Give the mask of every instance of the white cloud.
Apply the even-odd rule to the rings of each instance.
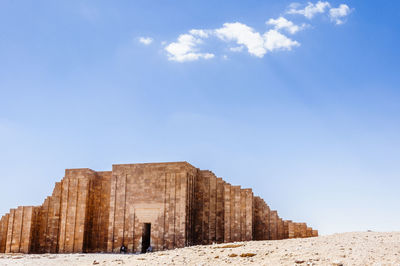
[[[260,58],[264,56],[267,52],[271,52],[277,50],[291,50],[295,46],[301,45],[296,41],[291,40],[291,39],[274,29],[267,32],[262,35],[247,25],[236,22],[237,23],[225,23],[222,28],[215,30],[217,37],[223,40],[228,41],[234,41],[241,46],[232,48],[229,50],[234,51],[238,51],[242,49],[241,47],[245,46],[248,50],[249,53]]]
[[[265,41],[264,46],[268,51],[283,50],[291,50],[293,46],[294,47],[296,46],[300,46],[300,44],[296,41],[294,41],[274,29],[267,31],[263,36]]]
[[[310,25],[304,23],[297,25],[291,21],[282,16],[275,19],[271,18],[265,24],[271,25],[270,29],[263,33],[258,31],[247,25],[239,22],[229,23],[224,23],[221,28],[213,29],[191,29],[188,33],[179,35],[177,41],[169,43],[165,43],[165,49],[169,60],[180,62],[193,61],[201,59],[210,59],[215,57],[214,53],[201,52],[199,46],[204,43],[205,39],[214,38],[227,42],[231,42],[229,50],[232,52],[240,52],[246,49],[248,53],[257,57],[261,58],[267,53],[282,50],[291,50],[295,47],[300,46],[300,43],[290,38],[283,33],[284,30],[290,34],[294,34]],[[324,13],[328,13],[329,17],[338,24],[342,24],[344,18],[352,11],[347,5],[343,4],[336,8],[332,8],[329,2],[319,1],[315,3],[308,2],[303,8],[300,4],[294,3],[290,5],[287,13],[292,14],[299,14],[309,19],[313,18],[317,14]],[[221,58],[228,58],[225,54]]]
[[[223,27],[213,30],[191,30],[186,34],[181,34],[176,41],[169,44],[165,47],[169,60],[179,62],[194,61],[200,59],[212,59],[215,55],[211,53],[200,53],[198,46],[202,44],[204,39],[213,36],[226,42],[234,42],[239,46],[231,47],[229,51],[236,52],[241,52],[245,47],[251,55],[262,58],[267,52],[271,52],[277,50],[291,50],[293,47],[301,45],[296,41],[294,41],[281,33],[276,29],[272,29],[264,33],[263,35],[246,25],[238,22],[233,23],[227,23],[223,24]]]
[[[273,25],[276,30],[284,29],[288,31],[289,33],[293,34],[303,29],[305,27],[304,23],[302,26],[295,25],[292,21],[290,21],[283,17],[279,17],[278,19],[272,19],[272,18],[267,21],[266,24],[271,25]]]
[[[180,62],[191,61],[197,60],[201,58],[206,59],[214,58],[214,54],[208,53],[198,53],[197,45],[202,43],[202,40],[197,38],[192,35],[188,34],[183,34],[178,37],[177,42],[173,42],[166,46],[165,50],[167,51],[169,60],[174,61]]]
[[[140,37],[139,40],[139,42],[145,45],[150,45],[153,41],[153,39],[149,37]]]
[[[222,28],[216,29],[215,32],[217,37],[225,41],[236,41],[237,44],[246,46],[249,53],[258,57],[263,57],[267,50],[264,47],[264,41],[263,37],[259,33],[255,31],[250,27],[241,23],[237,22],[235,23],[224,23]]]
[[[244,46],[239,46],[235,47],[231,47],[230,50],[230,51],[235,52],[241,52],[244,48]]]
[[[351,13],[351,9],[346,4],[342,4],[337,8],[331,8],[329,11],[329,15],[332,21],[335,21],[336,24],[339,25],[344,23],[343,18],[347,16]]]
[[[195,29],[190,30],[189,32],[191,35],[203,38],[208,38],[209,36],[209,32],[208,30],[204,30],[200,29],[201,30]]]
[[[329,2],[325,2],[319,1],[315,4],[308,2],[308,5],[303,9],[296,9],[300,6],[297,4],[292,4],[289,6],[289,10],[286,12],[289,14],[299,14],[304,16],[309,19],[313,18],[316,14],[320,13],[324,13],[330,6]]]
[[[349,15],[352,11],[349,6],[345,4],[341,4],[336,8],[331,8],[331,3],[319,1],[315,4],[309,2],[305,8],[299,9],[300,4],[296,3],[292,3],[289,7],[288,14],[299,14],[304,16],[309,19],[313,18],[316,14],[321,13],[325,13],[328,9],[330,19],[338,25],[344,23],[344,18]]]

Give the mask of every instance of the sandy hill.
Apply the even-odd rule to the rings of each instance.
[[[346,233],[302,239],[294,239],[267,241],[254,241],[202,246],[195,246],[167,251],[163,251],[139,255],[127,254],[122,255],[118,254],[42,254],[38,255],[0,254],[0,265],[114,265],[233,265],[245,265],[249,264],[258,265],[400,265],[400,232],[385,233],[371,232],[356,232],[354,233]]]

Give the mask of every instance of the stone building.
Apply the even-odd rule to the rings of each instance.
[[[112,171],[98,172],[88,169],[67,169],[61,182],[56,183],[52,195],[46,198],[42,206],[25,206],[12,209],[0,219],[0,253],[46,253],[103,252],[118,252],[123,244],[128,248],[128,252],[145,252],[149,245],[155,250],[162,250],[193,245],[254,240],[269,240],[317,236],[318,232],[310,228],[306,224],[283,220],[260,197],[254,196],[251,189],[243,189],[239,186],[233,186],[215,175],[210,171],[200,170],[185,162],[157,163],[113,165]]]

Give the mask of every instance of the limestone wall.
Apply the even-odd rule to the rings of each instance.
[[[8,229],[8,224],[9,214],[5,214],[0,220],[0,253],[4,253],[6,249],[6,245]]]
[[[46,199],[42,205],[34,209],[34,219],[32,232],[33,238],[31,244],[31,252],[38,253],[58,253],[58,244],[60,215],[61,199],[61,195],[62,183],[58,181],[55,185],[52,196],[46,198]]]
[[[253,239],[253,194],[251,189],[243,189],[239,186],[232,186],[226,182],[224,185],[224,195],[223,200],[224,210],[221,214],[223,213],[223,222],[224,238],[222,242],[248,241]]]
[[[112,170],[110,201],[110,211],[108,231],[108,239],[107,252],[117,252],[123,243],[128,247],[128,251],[133,252],[141,251],[141,244],[142,230],[143,223],[151,223],[151,245],[156,250],[169,249],[177,247],[184,247],[187,242],[192,238],[191,231],[187,224],[188,219],[192,214],[187,211],[189,206],[193,206],[193,185],[195,173],[197,169],[186,163],[172,163],[168,164],[146,164],[124,165],[114,165]]]
[[[21,206],[16,209],[11,209],[8,219],[7,232],[7,238],[5,242],[5,253],[28,253],[32,250],[30,249],[32,236],[32,225],[34,210],[34,206]]]
[[[141,252],[144,224],[151,224],[150,243],[154,250],[162,250],[192,245],[255,240],[272,240],[289,238],[318,236],[318,232],[305,224],[286,221],[279,217],[277,211],[272,211],[262,198],[253,195],[252,189],[243,189],[239,186],[233,186],[206,169],[200,170],[185,162],[168,163],[113,165],[112,171],[98,172],[88,169],[67,169],[61,182],[56,183],[52,195],[46,198],[42,205],[36,207],[28,206],[12,209],[0,219],[0,252],[47,253],[92,252],[118,252],[122,244],[126,245],[129,252]]]
[[[256,240],[263,240],[270,239],[270,210],[268,206],[264,201],[264,200],[257,196],[253,198],[253,204],[254,208],[253,215],[253,239]]]
[[[95,178],[90,179],[89,190],[89,195],[88,204],[89,206],[87,214],[87,218],[85,239],[84,252],[101,252],[107,250],[110,206],[110,194],[112,171],[107,172],[97,172]]]
[[[271,212],[270,219],[270,239],[273,240],[277,240],[278,238],[278,215],[276,210],[272,210]]]
[[[307,227],[306,223],[294,223],[290,221],[289,220],[288,227],[288,238],[300,238],[313,237],[318,236],[318,232],[310,227]]]
[[[58,248],[59,248],[58,253],[84,252],[84,240],[85,228],[87,221],[86,219],[88,214],[89,189],[90,179],[95,178],[96,176],[95,171],[88,169],[71,169],[66,170],[65,177],[62,181],[61,208],[60,213],[60,224]]]
[[[277,239],[282,240],[280,239],[284,239],[284,223],[282,219],[283,218],[278,218],[277,229]]]

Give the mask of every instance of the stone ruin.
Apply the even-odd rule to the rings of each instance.
[[[264,200],[254,195],[251,189],[243,189],[239,186],[234,186],[215,176],[211,171],[198,169],[186,162],[174,162],[172,163],[156,163],[113,165],[112,171],[98,172],[88,169],[67,169],[61,182],[57,182],[51,196],[47,197],[41,206],[22,206],[12,210],[0,219],[0,253],[43,253],[120,252],[120,246],[125,245],[130,253],[145,252],[150,244],[154,251],[206,244],[256,240],[272,240],[318,236],[318,231],[309,227],[304,223],[296,223],[279,217],[277,211],[271,210]]]

